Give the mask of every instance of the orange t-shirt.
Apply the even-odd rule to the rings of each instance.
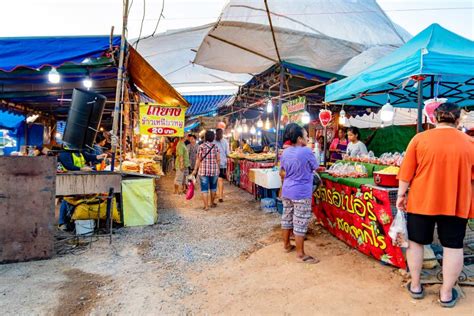
[[[413,138],[408,146],[405,157],[398,175],[398,179],[410,183],[407,210],[410,213],[426,215],[442,215],[455,216],[463,218],[474,218],[474,139],[454,128],[446,128],[437,128],[420,133]]]

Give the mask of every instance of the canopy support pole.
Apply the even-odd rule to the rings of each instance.
[[[127,28],[128,16],[128,8],[129,0],[123,0],[123,20],[121,38],[120,50],[118,70],[116,91],[115,98],[115,102],[113,119],[112,138],[112,158],[111,171],[114,172],[115,159],[117,148],[117,142],[120,141],[117,136],[119,121],[119,116],[121,116],[121,109],[122,93],[123,75],[123,71],[125,55],[125,47],[126,43],[125,34]]]
[[[417,99],[418,103],[417,110],[417,133],[419,133],[423,131],[423,128],[422,123],[423,125],[422,118],[423,120],[422,112],[423,92],[423,81],[419,80],[421,81],[418,81],[418,94]]]
[[[279,97],[277,109],[277,114],[276,135],[276,143],[275,148],[276,156],[275,160],[277,164],[279,157],[278,153],[279,147],[279,138],[281,119],[281,114],[282,102],[284,83],[284,69],[282,64],[280,62],[280,71],[279,78],[280,82],[279,89]]]
[[[275,63],[279,62],[278,61],[253,50],[249,49],[237,44],[226,40],[217,36],[210,34],[208,34],[208,36],[222,42],[227,44],[238,48],[251,53]]]
[[[271,15],[268,4],[267,0],[264,0],[265,5],[268,18],[274,44],[276,53],[278,58],[278,60],[280,63],[281,65],[281,59],[278,47],[276,40],[275,34],[272,22]]]

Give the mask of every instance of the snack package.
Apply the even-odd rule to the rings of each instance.
[[[393,245],[398,247],[407,248],[409,244],[408,241],[408,237],[407,224],[404,211],[397,209],[397,213],[391,225],[388,233],[392,241]]]

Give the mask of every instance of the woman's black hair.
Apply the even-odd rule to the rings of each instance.
[[[189,134],[188,137],[191,137],[195,139],[196,140],[197,139],[196,135],[192,134]]]
[[[356,135],[357,140],[360,140],[360,132],[359,128],[355,127],[356,126],[352,126],[348,128],[348,132],[350,132],[355,135]]]
[[[454,103],[450,102],[447,102],[440,105],[436,108],[435,112],[436,122],[441,123],[456,124],[456,121],[460,118],[461,112],[461,111],[458,105]]]
[[[285,128],[283,136],[283,142],[285,142],[289,140],[292,144],[296,144],[298,140],[299,137],[303,137],[304,136],[304,132],[302,127],[295,123],[289,123]]]
[[[205,141],[208,142],[213,142],[215,139],[215,133],[213,131],[209,130],[207,132],[206,130],[205,137]]]
[[[106,139],[104,135],[102,134],[104,133],[98,133],[96,136],[95,142],[97,143],[95,144],[98,144],[104,140]]]

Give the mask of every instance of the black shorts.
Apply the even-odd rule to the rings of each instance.
[[[220,168],[219,177],[220,178],[227,179],[226,173],[227,169],[225,168]]]
[[[437,228],[438,236],[443,247],[458,249],[463,248],[463,244],[468,220],[461,217],[436,215],[437,216],[421,215],[408,213],[407,218],[408,238],[412,241],[424,245],[428,245],[432,243],[434,234],[435,224],[437,224]]]

